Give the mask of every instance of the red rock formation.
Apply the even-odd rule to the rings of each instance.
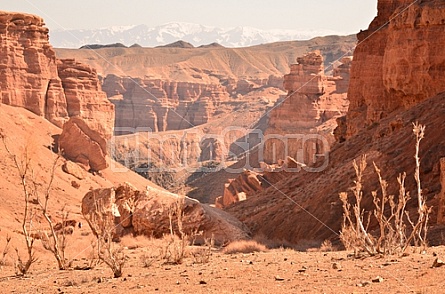
[[[119,225],[115,227],[115,235],[119,236],[122,230],[120,226],[130,229],[136,234],[141,234],[152,237],[162,237],[166,234],[170,234],[170,225],[169,212],[178,200],[178,196],[174,194],[153,189],[149,189],[143,192],[137,190],[129,184],[126,183],[115,188],[93,190],[87,193],[82,200],[82,213],[90,225],[94,232],[98,232],[103,226],[101,219],[108,217],[113,219]],[[198,231],[203,231],[202,238],[213,238],[217,244],[223,244],[229,241],[241,239],[247,239],[248,235],[243,224],[228,214],[219,210],[200,203],[196,200],[185,198],[183,210],[184,214],[183,219],[183,230],[188,234]],[[176,217],[173,218],[173,229],[177,232]],[[97,218],[96,216],[104,213],[104,217]]]
[[[337,90],[335,82],[327,79],[324,73],[323,58],[318,51],[306,55],[297,59],[298,63],[291,66],[291,73],[284,76],[284,87],[288,91],[288,95],[278,102],[269,115],[268,126],[265,133],[266,137],[263,156],[266,163],[275,163],[289,156],[308,165],[312,164],[315,153],[322,153],[329,150],[329,144],[334,141],[332,134],[335,124],[330,120],[346,113],[348,106],[346,94]],[[315,147],[307,145],[305,134],[322,134],[327,142],[315,142]],[[347,73],[342,73],[345,77]],[[277,136],[281,138],[273,138]]]
[[[37,16],[19,13],[0,12],[0,103],[26,108],[32,112],[47,119],[59,127],[72,116],[78,116],[85,120],[91,128],[99,132],[107,139],[111,136],[114,123],[114,107],[107,99],[105,93],[101,91],[95,70],[88,66],[78,63],[73,60],[57,60],[55,53],[48,40],[48,30],[44,25],[43,19]]]
[[[43,19],[34,15],[18,13],[0,12],[0,102],[9,105],[23,107],[40,116],[43,116],[60,127],[63,123],[63,119],[67,117],[66,101],[61,82],[58,76],[55,53],[48,41],[48,30],[44,25]]]
[[[230,179],[225,185],[224,190],[224,195],[216,199],[216,206],[219,208],[223,208],[237,202],[246,200],[250,196],[254,193],[263,190],[262,184],[260,180],[261,175],[253,171],[245,170],[238,177],[234,179]]]
[[[107,143],[102,134],[90,128],[85,121],[77,117],[74,117],[64,124],[62,133],[58,140],[59,147],[64,157],[80,164],[87,170],[91,169],[95,171],[99,171],[105,169],[107,166],[106,158],[107,150]]]
[[[116,128],[149,128],[154,131],[178,130],[188,128],[208,122],[215,112],[215,106],[221,101],[226,101],[229,97],[227,91],[222,86],[214,84],[203,84],[184,82],[164,81],[157,79],[142,79],[124,78],[113,75],[109,75],[104,79],[103,88],[116,106]]]
[[[105,93],[101,91],[98,79],[95,70],[88,66],[71,60],[57,60],[56,55],[48,40],[48,31],[41,17],[28,14],[18,13],[0,12],[0,103],[26,108],[36,114],[44,117],[61,128],[68,117],[77,116],[85,120],[89,127],[98,132],[107,140],[112,135],[114,123],[114,107],[107,99]]]
[[[445,77],[443,73],[445,69],[445,55],[441,49],[445,41],[445,37],[443,33],[445,14],[445,8],[440,0],[420,1],[399,0],[395,1],[378,1],[378,15],[372,22],[367,30],[358,34],[359,43],[354,53],[351,76],[351,81],[348,96],[350,100],[350,110],[347,116],[347,132],[344,137],[350,137],[366,126],[371,125],[395,110],[406,109],[445,90]]]
[[[438,196],[438,201],[439,203],[438,208],[437,223],[445,223],[445,158],[441,158],[440,161],[439,165],[440,171],[440,177],[441,191]]]
[[[342,63],[333,69],[333,79],[335,83],[336,87],[336,92],[339,93],[347,93],[349,87],[350,79],[350,73],[352,62],[352,56],[346,56],[348,57],[343,57],[340,62]]]
[[[65,59],[57,61],[58,74],[61,79],[66,98],[67,109],[69,117],[80,117],[87,123],[90,128],[100,133],[106,139],[110,139],[113,133],[114,119],[114,106],[107,98],[106,93],[102,91],[97,75],[96,70],[85,64],[77,62],[73,59]]]

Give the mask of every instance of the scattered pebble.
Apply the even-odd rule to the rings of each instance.
[[[438,258],[436,258],[433,263],[432,268],[438,268],[444,266],[445,266],[445,262]]]
[[[364,287],[370,285],[370,282],[368,281],[363,281],[359,283],[356,285],[359,287]]]
[[[373,283],[380,283],[384,281],[384,279],[382,277],[378,276],[373,279],[372,280]]]
[[[275,280],[278,281],[284,281],[285,279],[281,277],[277,276],[275,276]]]
[[[337,270],[341,269],[341,268],[340,264],[336,263],[333,263],[332,266],[333,269]]]

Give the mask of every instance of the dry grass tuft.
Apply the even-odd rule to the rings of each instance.
[[[243,240],[239,241],[236,241],[232,242],[225,247],[223,251],[223,253],[227,254],[246,253],[260,252],[264,252],[268,250],[265,246],[255,241],[251,240]]]

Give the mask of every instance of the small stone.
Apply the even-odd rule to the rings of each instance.
[[[275,280],[278,281],[284,281],[285,279],[281,277],[277,276],[275,276]]]
[[[198,283],[201,285],[205,285],[208,283],[206,281],[202,280]]]
[[[433,263],[432,268],[438,268],[444,266],[445,266],[445,262],[438,258],[436,258]]]
[[[341,266],[337,263],[333,263],[332,266],[333,269],[337,270],[341,269]]]
[[[369,285],[371,283],[368,281],[363,281],[359,283],[356,285],[359,287],[364,287]]]
[[[373,283],[380,283],[384,281],[384,279],[382,277],[378,276],[373,279],[372,280]]]

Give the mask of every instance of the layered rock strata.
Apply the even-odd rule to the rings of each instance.
[[[77,161],[86,167],[96,170],[102,169],[106,166],[104,158],[106,153],[106,140],[112,136],[114,124],[114,105],[108,101],[106,95],[102,90],[95,70],[89,66],[70,59],[58,60],[49,42],[48,31],[42,18],[33,15],[20,13],[0,12],[0,103],[25,108],[38,115],[44,117],[59,127],[65,127],[59,143],[68,158]],[[71,116],[77,119],[71,121],[64,126]],[[88,144],[82,147],[81,142]],[[69,135],[75,136],[69,139]]]
[[[445,53],[441,49],[445,41],[443,30],[445,22],[445,8],[439,0],[421,1],[398,0],[396,1],[378,1],[378,16],[373,20],[368,29],[358,34],[358,45],[355,51],[352,65],[350,89],[348,94],[350,101],[350,110],[347,116],[347,130],[344,136],[348,138],[356,134],[364,127],[377,123],[384,117],[396,110],[409,108],[428,98],[445,91]]]
[[[288,91],[288,95],[282,98],[272,110],[269,115],[263,154],[265,163],[276,163],[280,160],[284,160],[289,156],[300,162],[310,165],[315,163],[317,154],[323,154],[329,150],[331,144],[334,140],[332,134],[335,124],[334,119],[345,114],[348,108],[347,94],[343,91],[346,86],[341,84],[347,81],[347,65],[340,65],[335,73],[339,76],[335,79],[326,77],[324,71],[323,58],[318,50],[297,59],[297,64],[292,64],[290,73],[284,77],[284,87]],[[339,89],[337,89],[338,81],[341,81]],[[349,63],[349,58],[344,60]]]
[[[238,80],[232,79],[221,80],[219,84],[210,83],[179,82],[156,79],[146,79],[126,77],[120,77],[109,74],[103,81],[103,89],[116,107],[116,120],[115,124],[117,133],[126,133],[125,129],[148,129],[156,132],[161,131],[185,129],[204,124],[212,120],[218,113],[229,112],[234,109],[239,101],[238,97],[259,89],[263,87],[271,87],[282,88],[282,78],[271,76],[267,79],[242,79]],[[225,105],[224,110],[219,106],[223,103]]]

